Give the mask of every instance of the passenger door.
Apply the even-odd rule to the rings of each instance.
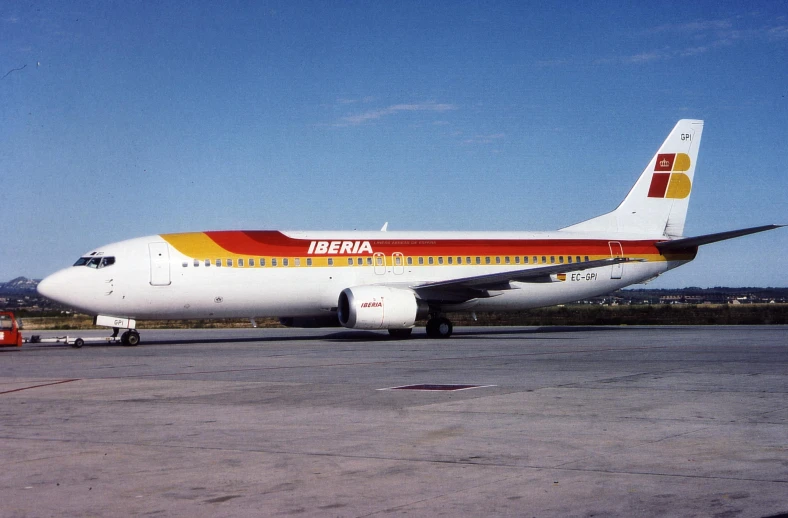
[[[167,242],[156,242],[154,243],[149,243],[150,263],[150,284],[154,286],[166,286],[171,284],[169,250]]]

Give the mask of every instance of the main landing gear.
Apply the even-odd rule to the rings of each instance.
[[[137,346],[140,342],[140,335],[135,329],[131,329],[126,331],[121,335],[120,339],[122,346]],[[111,337],[116,339],[119,332],[119,328],[113,328],[113,333]]]
[[[451,335],[453,330],[453,326],[450,320],[444,317],[431,316],[427,322],[426,327],[426,333],[429,338],[449,338]]]
[[[445,317],[435,316],[430,316],[426,325],[426,333],[429,338],[449,338],[453,331],[453,325],[451,321]],[[410,337],[412,333],[412,328],[407,328],[403,329],[388,329],[389,335],[395,339],[405,339]]]

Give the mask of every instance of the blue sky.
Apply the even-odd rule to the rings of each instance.
[[[561,9],[544,2],[252,2],[60,2],[0,3],[0,168],[4,238],[0,246],[0,281],[20,275],[39,278],[72,263],[82,252],[106,243],[154,233],[222,229],[377,229],[387,220],[390,230],[552,230],[608,211],[619,203],[679,118],[700,118],[706,121],[685,234],[693,235],[769,223],[788,223],[788,6],[782,2],[563,3]],[[702,248],[697,260],[654,281],[653,287],[712,286],[788,286],[788,228]]]

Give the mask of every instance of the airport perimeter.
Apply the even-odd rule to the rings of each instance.
[[[451,340],[428,340],[418,329],[411,340],[390,340],[385,333],[287,329],[144,330],[140,347],[88,343],[79,350],[59,344],[33,344],[0,350],[0,515],[5,517],[60,516],[580,516],[671,516],[768,517],[788,513],[788,326],[643,327],[457,328]],[[433,390],[456,383],[464,390]],[[81,336],[99,336],[104,331],[88,331]],[[42,332],[42,338],[66,333]]]

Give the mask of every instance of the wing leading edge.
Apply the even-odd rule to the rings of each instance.
[[[616,257],[577,263],[571,263],[529,268],[476,276],[431,282],[408,286],[424,300],[435,300],[460,302],[476,298],[488,298],[500,294],[494,292],[512,289],[511,282],[528,282],[535,283],[552,282],[551,275],[579,271],[629,262],[642,262],[646,260]]]

